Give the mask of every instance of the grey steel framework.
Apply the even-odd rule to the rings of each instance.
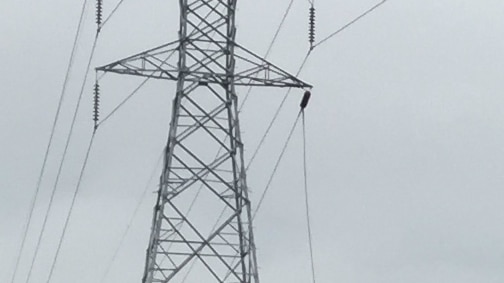
[[[144,274],[143,283],[166,282],[259,282],[252,226],[251,205],[249,198],[244,165],[243,144],[241,140],[235,86],[265,86],[307,88],[312,87],[235,43],[235,23],[236,0],[180,0],[180,39],[96,69],[100,71],[176,81],[177,87],[173,105],[169,134],[154,215]]]

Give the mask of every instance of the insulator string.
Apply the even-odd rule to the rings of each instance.
[[[315,39],[315,13],[316,11],[314,6],[313,3],[309,9],[309,39],[310,47],[311,51],[314,47]]]
[[[100,87],[97,79],[94,86],[94,101],[93,114],[94,128],[95,130],[98,128],[99,120],[99,112],[100,94]]]
[[[97,0],[96,5],[96,18],[97,28],[97,32],[101,32],[100,31],[102,25],[103,9],[103,0]]]

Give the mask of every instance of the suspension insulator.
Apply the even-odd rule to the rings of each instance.
[[[309,42],[312,47],[315,41],[315,10],[314,6],[311,6],[309,10]]]
[[[311,96],[311,92],[309,91],[305,91],[304,95],[300,104],[301,109],[303,110],[307,107],[309,100]]]
[[[97,128],[99,119],[99,113],[100,95],[100,88],[98,82],[96,82],[94,86],[94,101],[93,118],[95,129]]]
[[[103,4],[103,0],[97,0],[96,7],[96,22],[98,26],[98,30],[99,29],[102,23],[102,18]]]

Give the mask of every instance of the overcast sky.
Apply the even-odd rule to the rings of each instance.
[[[503,103],[504,2],[497,0],[391,0],[348,30],[315,49],[300,77],[316,86],[307,112],[308,168],[317,282],[376,283],[488,283],[504,281],[504,118]],[[26,216],[40,169],[69,56],[82,1],[49,0],[45,1],[1,0],[0,5],[0,95],[0,282],[10,282]],[[157,180],[156,162],[165,143],[175,85],[170,82],[151,82],[100,130],[52,282],[99,283],[153,170]],[[302,135],[299,127],[254,225],[261,282],[309,282],[310,275],[302,182]],[[127,0],[101,33],[93,66],[99,66],[177,38],[178,1]],[[45,282],[91,132],[92,91],[88,84],[73,141],[31,283]],[[24,282],[53,182],[94,34],[94,3],[90,3],[56,138],[16,283]],[[289,0],[238,1],[238,41],[259,54],[264,54]],[[142,275],[155,195],[147,194],[123,246],[105,282],[139,283]],[[307,50],[308,1],[296,1],[269,59],[294,74]],[[292,92],[269,139],[247,176],[256,203],[297,112],[302,90]],[[241,116],[247,159],[252,153],[282,97],[285,90],[255,89]],[[317,0],[317,39],[321,39],[378,2],[370,0]],[[107,113],[140,82],[136,79],[108,75],[102,84],[102,113]],[[105,15],[116,3],[105,2]],[[156,190],[154,181],[148,191]]]

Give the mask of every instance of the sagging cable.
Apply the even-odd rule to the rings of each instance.
[[[302,121],[303,139],[303,168],[304,182],[305,204],[305,209],[307,225],[308,242],[310,257],[311,271],[312,279],[312,283],[316,283],[316,278],[314,257],[313,246],[312,228],[310,216],[309,195],[308,183],[307,164],[306,134],[305,111],[304,111],[308,103],[311,93],[308,91],[306,91],[303,97],[301,104]]]

